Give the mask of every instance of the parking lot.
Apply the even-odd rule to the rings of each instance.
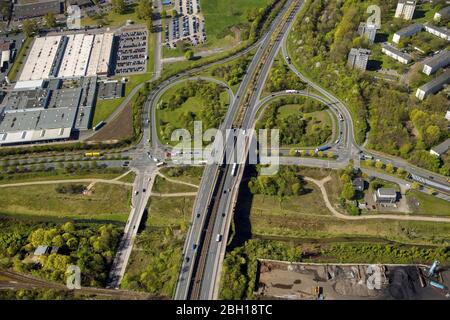
[[[122,74],[139,73],[146,72],[146,68],[148,56],[147,57],[148,34],[145,28],[139,29],[125,30],[117,34],[117,57],[115,63],[115,74],[119,75]]]
[[[183,40],[191,41],[192,45],[197,45],[206,41],[206,35],[204,27],[204,18],[197,14],[200,12],[199,0],[176,0],[174,3],[174,7],[180,15],[175,18],[171,18],[167,19],[165,29],[165,45],[169,48],[176,48],[176,42]]]

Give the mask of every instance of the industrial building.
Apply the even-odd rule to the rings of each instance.
[[[428,96],[437,92],[450,82],[450,70],[447,70],[442,74],[429,82],[418,88],[416,92],[416,97],[421,100],[425,99]]]
[[[93,108],[96,100],[97,82],[97,77],[88,77],[80,80],[75,84],[72,80],[68,85],[58,78],[41,82],[42,86],[34,90],[14,90],[7,95],[3,103],[3,108],[0,114],[0,145],[8,145],[41,142],[49,142],[59,140],[68,140],[75,132],[88,129],[91,125]]]
[[[395,15],[396,18],[401,18],[407,20],[412,20],[414,15],[414,13],[416,6],[416,1],[414,0],[399,0],[396,8]]]
[[[443,50],[443,51],[433,57],[426,62],[424,63],[423,72],[427,75],[429,75],[450,64],[450,51],[446,50]]]
[[[373,44],[375,40],[377,29],[376,25],[374,24],[368,24],[364,22],[361,22],[358,28],[358,34],[360,34],[362,36],[366,36],[368,40],[369,44]]]
[[[399,50],[388,43],[383,43],[382,46],[382,52],[392,58],[404,64],[407,64],[412,61],[412,57],[410,55]]]
[[[374,201],[379,204],[384,205],[390,205],[394,204],[397,200],[397,192],[395,189],[391,188],[378,188],[374,194]]]
[[[64,1],[58,0],[17,0],[17,3],[14,3],[12,15],[13,19],[17,20],[28,19],[43,16],[45,16],[47,13],[60,14],[64,12]]]
[[[401,29],[394,34],[393,37],[392,41],[397,44],[403,39],[406,38],[410,37],[418,33],[423,30],[423,25],[419,24],[413,24]]]
[[[371,51],[366,49],[360,48],[352,48],[349,53],[348,58],[347,64],[350,68],[355,69],[366,70],[367,65],[369,57]]]
[[[434,18],[434,20],[438,22],[444,19],[446,19],[450,17],[450,6],[448,6],[435,13]]]
[[[438,145],[431,148],[430,150],[430,154],[439,157],[447,152],[450,148],[450,138],[446,140]]]
[[[94,35],[82,33],[74,34],[59,36],[49,36],[36,38],[31,49],[18,80],[18,85],[23,86],[22,82],[41,80],[47,80],[53,78],[74,79],[86,76],[107,76],[111,71],[112,49],[114,38],[113,33],[96,34]]]
[[[424,25],[425,31],[426,31],[432,34],[448,41],[450,41],[450,32],[447,28],[443,27],[439,27],[427,24]]]
[[[3,71],[7,66],[11,60],[11,43],[7,41],[0,41],[0,71],[4,72]]]

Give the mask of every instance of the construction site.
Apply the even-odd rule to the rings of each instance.
[[[263,299],[312,300],[440,300],[450,299],[450,292],[448,288],[450,281],[450,268],[440,265],[437,260],[430,266],[425,265],[375,264],[329,264],[307,263],[294,263],[282,261],[266,260],[259,260],[254,294],[256,298]]]

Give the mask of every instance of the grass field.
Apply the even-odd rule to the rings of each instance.
[[[244,216],[249,215],[249,221],[251,237],[275,237],[279,239],[317,239],[317,241],[325,241],[334,238],[344,238],[349,241],[370,237],[386,241],[392,241],[410,244],[449,244],[448,235],[450,231],[450,223],[440,223],[415,221],[375,220],[359,220],[351,221],[335,218],[324,205],[322,195],[315,185],[307,183],[306,188],[311,190],[306,194],[281,200],[275,196],[251,195],[246,187],[241,189],[240,199],[243,199],[237,214],[241,216],[237,221],[236,231],[246,223]],[[321,179],[330,174],[333,179],[325,184],[330,201],[335,206],[338,202],[341,186],[337,172],[323,169],[303,168],[301,171],[303,175],[317,179]],[[433,201],[429,198],[427,204],[421,209],[428,210],[431,205],[434,210],[442,210],[443,203]]]
[[[172,179],[189,183],[196,185],[199,185],[203,173],[204,167],[198,166],[184,166],[186,167],[170,168],[164,168],[160,171],[163,175],[167,176]],[[170,172],[175,171],[174,174]]]
[[[231,27],[242,23],[247,23],[246,13],[249,9],[262,8],[267,4],[267,0],[229,0],[225,1],[217,0],[209,0],[205,1],[202,1],[201,6],[202,11],[205,18],[205,27],[208,39],[207,40],[207,45],[212,46],[224,45],[224,35],[228,34]]]
[[[150,227],[168,227],[166,226],[174,227],[183,225],[187,226],[191,218],[193,205],[196,197],[173,197],[169,198],[155,197],[151,197],[148,207],[149,209],[149,216],[146,225]]]
[[[176,144],[180,142],[176,141],[168,141],[164,140],[161,134],[161,122],[168,123],[174,128],[183,128],[184,124],[182,120],[187,112],[191,112],[198,115],[206,106],[204,102],[200,97],[195,96],[189,98],[178,108],[174,110],[165,109],[163,110],[157,109],[156,114],[157,131],[160,139],[163,143],[169,143]],[[161,98],[161,101],[166,101],[170,100],[178,89],[185,85],[182,83],[167,90]],[[222,102],[228,103],[229,101],[228,93],[225,91],[223,91],[220,96]],[[194,129],[192,128],[185,128],[188,129]]]
[[[447,216],[450,216],[450,202],[443,200],[416,190],[410,190],[406,195],[407,200],[410,207],[413,211],[413,214],[422,215]]]
[[[145,23],[145,21],[138,18],[137,13],[135,9],[137,5],[135,4],[128,4],[126,10],[125,14],[119,14],[110,9],[109,13],[100,19],[97,20],[90,17],[86,17],[81,19],[81,25],[83,26],[102,25],[112,27],[116,27],[121,26],[126,24],[127,20],[132,20],[136,24],[141,23]]]
[[[181,184],[168,181],[162,177],[158,176],[155,179],[154,185],[152,191],[152,192],[165,194],[172,193],[194,192],[198,192],[198,189],[184,184]]]
[[[2,188],[2,196],[0,200],[0,213],[11,215],[18,215],[23,214],[30,215],[43,216],[68,217],[76,219],[107,219],[110,215],[112,220],[117,220],[126,221],[130,208],[131,188],[126,186],[98,183],[93,188],[93,193],[88,195],[78,194],[61,194],[56,191],[56,186],[62,186],[65,184],[51,185],[39,185]]]
[[[0,179],[0,185],[5,184],[19,183],[28,182],[38,181],[61,180],[84,179],[91,179],[95,178],[102,179],[112,179],[118,177],[120,174],[125,173],[125,170],[119,170],[116,172],[78,172],[74,173],[58,172],[60,171],[55,172],[45,173],[41,172],[21,174],[19,173],[12,174],[8,174],[0,175],[4,179]]]

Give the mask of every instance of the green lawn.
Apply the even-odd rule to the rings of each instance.
[[[266,7],[267,1],[265,0],[229,0],[225,1],[221,0],[207,0],[201,2],[201,7],[205,20],[205,26],[207,37],[207,45],[212,46],[217,46],[226,43],[227,40],[225,35],[230,34],[229,29],[233,26],[243,23],[247,23],[246,13],[250,9]]]
[[[18,74],[23,64],[26,57],[26,55],[31,44],[33,40],[33,38],[31,37],[27,37],[21,47],[18,53],[14,63],[10,70],[8,74],[8,78],[10,82],[15,81]]]
[[[126,24],[127,20],[132,20],[135,24],[144,23],[146,22],[143,20],[138,18],[137,13],[135,10],[136,4],[132,4],[127,6],[126,12],[123,14],[119,14],[111,10],[110,12],[101,19],[96,20],[90,17],[86,17],[81,19],[81,25],[84,26],[101,25],[113,27],[118,27]]]
[[[165,194],[172,193],[196,192],[198,191],[198,189],[184,184],[181,184],[168,181],[162,177],[158,176],[157,176],[155,180],[152,192]]]
[[[157,197],[151,197],[148,205],[149,211],[149,216],[147,220],[147,226],[152,227],[180,226],[182,225],[186,226],[191,221],[193,205],[196,197],[191,196],[189,197],[173,197],[169,198]]]
[[[413,214],[422,215],[447,216],[450,216],[450,202],[435,197],[416,190],[410,190],[406,196],[409,206],[413,210]]]
[[[199,185],[203,173],[204,167],[198,166],[183,166],[185,167],[169,168],[163,168],[160,172],[164,175],[172,179],[189,183],[196,185]]]
[[[79,194],[58,193],[55,187],[67,184],[38,185],[3,188],[0,203],[0,212],[4,214],[13,215],[20,215],[20,214],[41,216],[68,217],[75,219],[108,219],[117,220],[126,221],[130,209],[131,187],[110,184],[98,183],[93,188],[92,193],[87,195]],[[77,185],[82,183],[73,183]],[[87,183],[81,184],[87,186]]]

